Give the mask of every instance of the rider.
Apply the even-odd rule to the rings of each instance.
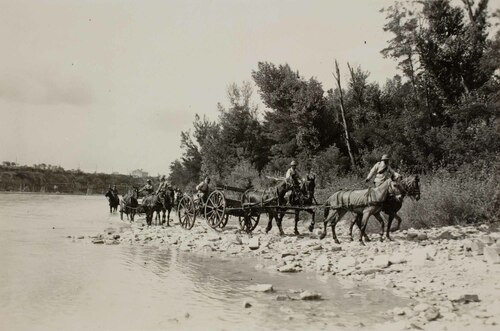
[[[365,180],[365,182],[369,182],[375,176],[374,182],[376,187],[380,185],[387,179],[393,176],[397,177],[400,175],[394,171],[390,166],[390,157],[386,154],[384,154],[381,159],[381,161],[377,162],[373,167],[368,175]]]
[[[293,189],[297,190],[300,186],[301,183],[300,176],[296,168],[298,164],[297,161],[293,160],[290,165],[292,166],[287,170],[285,177],[285,181],[287,185],[287,191]]]
[[[161,192],[165,192],[169,189],[169,185],[168,183],[165,175],[162,175],[161,177],[159,186],[156,192],[156,194],[159,194]]]
[[[111,190],[115,196],[118,196],[118,191],[116,185],[113,185],[112,189]]]
[[[206,201],[208,197],[209,193],[209,189],[210,179],[207,175],[204,180],[199,184],[196,187],[198,197],[202,199],[202,201]]]
[[[145,194],[146,196],[152,194],[154,191],[154,187],[153,187],[151,179],[147,179],[146,183],[139,191],[139,192],[143,192],[147,193]]]

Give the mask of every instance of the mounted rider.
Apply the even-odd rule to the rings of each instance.
[[[380,186],[384,181],[390,178],[395,177],[399,177],[399,174],[392,169],[390,165],[390,157],[386,154],[384,154],[381,159],[381,161],[377,162],[372,168],[365,180],[365,182],[369,182],[375,176],[374,182],[376,187]]]
[[[210,192],[209,188],[210,180],[210,179],[207,175],[204,180],[196,186],[197,193],[197,197],[200,199],[204,202],[208,199],[208,196]]]
[[[291,167],[287,170],[285,177],[285,182],[287,186],[287,191],[292,190],[297,191],[300,189],[301,181],[300,176],[296,168],[298,164],[297,161],[293,160],[290,164]]]
[[[139,193],[144,192],[145,192],[145,196],[151,195],[154,191],[154,187],[153,187],[151,179],[147,179],[146,183],[139,191]]]
[[[165,175],[162,175],[161,177],[159,186],[157,190],[156,189],[156,194],[159,195],[160,193],[164,193],[168,190],[170,185],[169,184],[167,180]]]
[[[116,185],[113,185],[111,189],[111,192],[116,196],[118,196],[118,191]]]

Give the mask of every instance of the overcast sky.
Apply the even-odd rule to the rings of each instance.
[[[46,163],[60,165],[65,168],[104,172],[118,171],[124,173],[141,167],[152,174],[167,173],[171,162],[181,156],[179,132],[189,129],[196,113],[217,118],[216,103],[226,101],[226,88],[229,83],[250,80],[258,61],[268,61],[278,64],[288,63],[306,77],[316,76],[328,89],[334,85],[331,74],[334,58],[344,64],[348,61],[371,72],[371,79],[382,82],[396,73],[394,61],[383,59],[380,53],[390,35],[383,33],[384,15],[378,11],[393,0],[257,1],[216,0],[212,1],[84,1],[0,0],[0,161],[9,160],[23,164]]]

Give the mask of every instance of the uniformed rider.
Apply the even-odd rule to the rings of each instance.
[[[156,192],[156,194],[158,194],[162,192],[166,192],[169,188],[169,185],[165,175],[162,175],[161,177],[159,186]]]
[[[301,181],[300,176],[297,170],[297,165],[298,165],[297,161],[293,160],[290,165],[291,166],[287,171],[285,177],[285,181],[288,187],[288,190],[293,189],[291,188],[297,189],[300,187]]]
[[[151,179],[147,179],[146,184],[138,191],[141,192],[145,192],[145,196],[152,194],[154,191],[154,187],[153,187]]]
[[[390,159],[388,155],[384,154],[379,162],[376,163],[371,170],[365,180],[365,182],[368,182],[374,177],[375,188],[380,185],[389,178],[393,177],[397,177],[400,175],[392,169],[390,165]]]
[[[116,185],[113,185],[112,189],[111,190],[115,196],[118,196],[118,191]]]
[[[209,193],[209,189],[210,179],[207,175],[204,180],[199,184],[196,187],[198,198],[200,198],[203,200],[201,201],[206,201],[208,197]]]

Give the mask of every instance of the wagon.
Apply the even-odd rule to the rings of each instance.
[[[230,216],[237,217],[241,228],[247,230],[251,231],[255,228],[259,221],[260,215],[253,215],[242,207],[241,199],[246,189],[245,189],[225,185],[221,186],[217,186],[215,190],[211,192],[205,202],[195,196],[185,195],[181,198],[178,204],[177,213],[179,221],[182,227],[189,230],[193,227],[198,216],[203,216],[209,226],[214,229],[222,229],[227,225]],[[251,229],[245,229],[245,224],[252,224]]]
[[[203,216],[211,228],[218,230],[223,229],[227,224],[230,217],[237,217],[240,228],[248,233],[252,232],[258,224],[262,213],[267,213],[271,210],[287,214],[295,214],[301,211],[307,211],[314,215],[314,209],[318,206],[298,206],[280,205],[275,201],[270,200],[257,203],[251,203],[243,202],[243,197],[248,190],[241,188],[224,185],[218,185],[215,190],[210,193],[206,201],[203,202],[195,196],[186,195],[181,198],[178,204],[177,213],[179,221],[182,227],[189,230],[194,226],[197,216]]]

